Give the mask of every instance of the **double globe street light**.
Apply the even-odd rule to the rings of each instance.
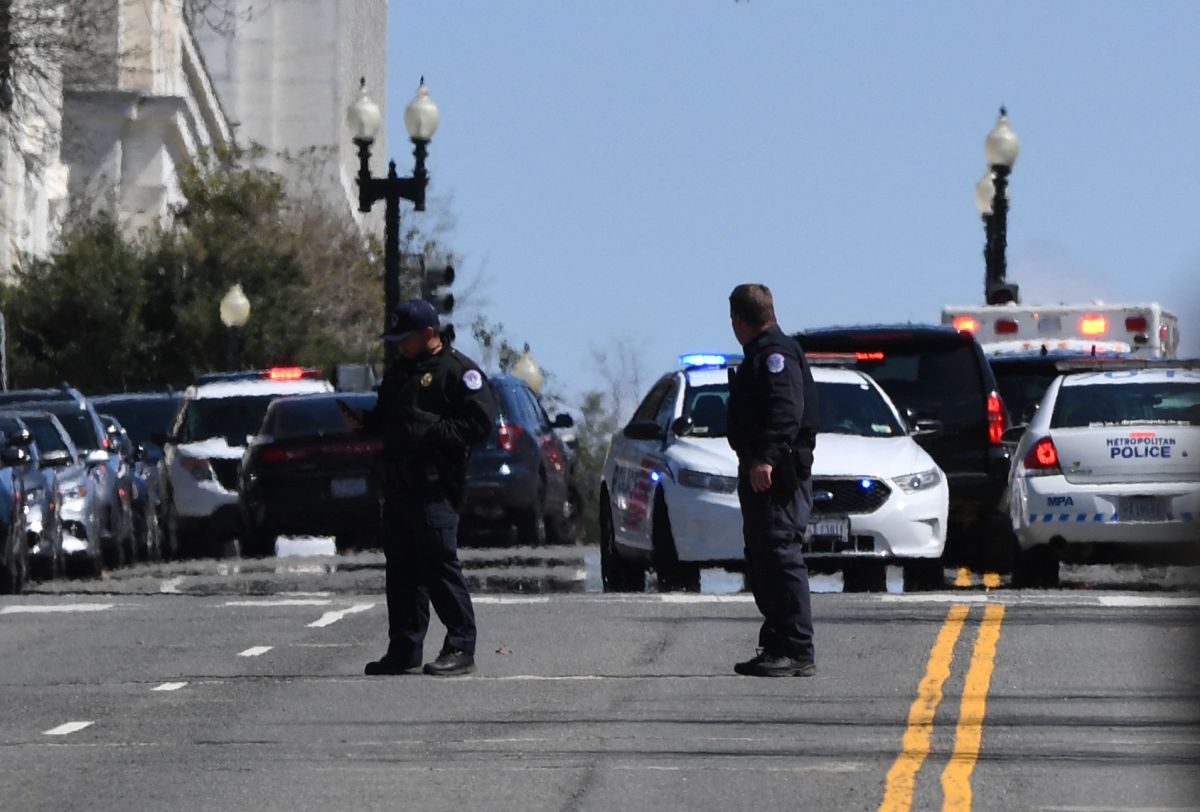
[[[251,305],[240,284],[234,283],[224,295],[219,304],[219,316],[221,321],[229,330],[229,355],[230,369],[239,370],[241,366],[241,338],[240,333],[249,320],[251,309]]]
[[[986,304],[1019,303],[1019,285],[1006,282],[1006,240],[1008,204],[1007,180],[1019,152],[1019,139],[1010,126],[1005,108],[1001,106],[999,116],[993,128],[985,138],[984,149],[988,169],[975,186],[975,202],[984,222],[986,239],[984,252],[985,264],[985,288]]]
[[[357,99],[347,108],[346,121],[358,150],[360,165],[357,180],[359,191],[359,212],[368,213],[376,201],[385,199],[384,284],[384,330],[399,302],[400,284],[400,227],[399,200],[404,199],[413,203],[416,211],[425,211],[425,191],[429,180],[425,167],[427,147],[439,124],[439,110],[432,100],[422,77],[415,96],[404,110],[405,127],[414,146],[414,168],[412,177],[397,177],[395,162],[390,160],[388,175],[383,178],[372,177],[369,165],[370,149],[382,123],[380,108],[367,95],[364,78],[360,80],[360,90]],[[388,342],[385,346],[385,362],[389,364],[395,359],[396,348]]]

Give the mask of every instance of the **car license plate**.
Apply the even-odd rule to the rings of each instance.
[[[844,543],[849,541],[849,519],[845,517],[830,517],[811,520],[808,527],[808,534],[809,538],[833,539]]]
[[[1127,497],[1119,500],[1118,507],[1119,521],[1130,521],[1157,522],[1166,520],[1166,512],[1163,500],[1152,497]]]
[[[361,496],[367,494],[367,482],[365,478],[360,477],[356,478],[336,478],[331,480],[331,493],[334,498],[348,498]]]

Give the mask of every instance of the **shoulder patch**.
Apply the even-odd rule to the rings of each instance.
[[[474,391],[481,389],[483,382],[483,378],[480,372],[474,369],[469,369],[464,374],[462,380],[467,389]]]
[[[766,365],[769,372],[775,374],[782,372],[785,366],[785,359],[783,355],[779,353],[773,353],[767,357]]]

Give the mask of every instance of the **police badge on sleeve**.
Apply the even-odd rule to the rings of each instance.
[[[767,369],[770,373],[775,374],[782,372],[785,366],[785,359],[783,355],[778,353],[773,353],[768,356],[766,362]]]
[[[479,371],[472,369],[465,372],[462,379],[467,389],[474,391],[480,390],[483,384],[483,377]]]

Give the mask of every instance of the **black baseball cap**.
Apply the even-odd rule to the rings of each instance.
[[[440,324],[438,315],[431,303],[423,299],[418,298],[408,300],[398,305],[389,318],[387,329],[380,337],[386,341],[401,341],[413,333],[431,327],[436,330]]]

